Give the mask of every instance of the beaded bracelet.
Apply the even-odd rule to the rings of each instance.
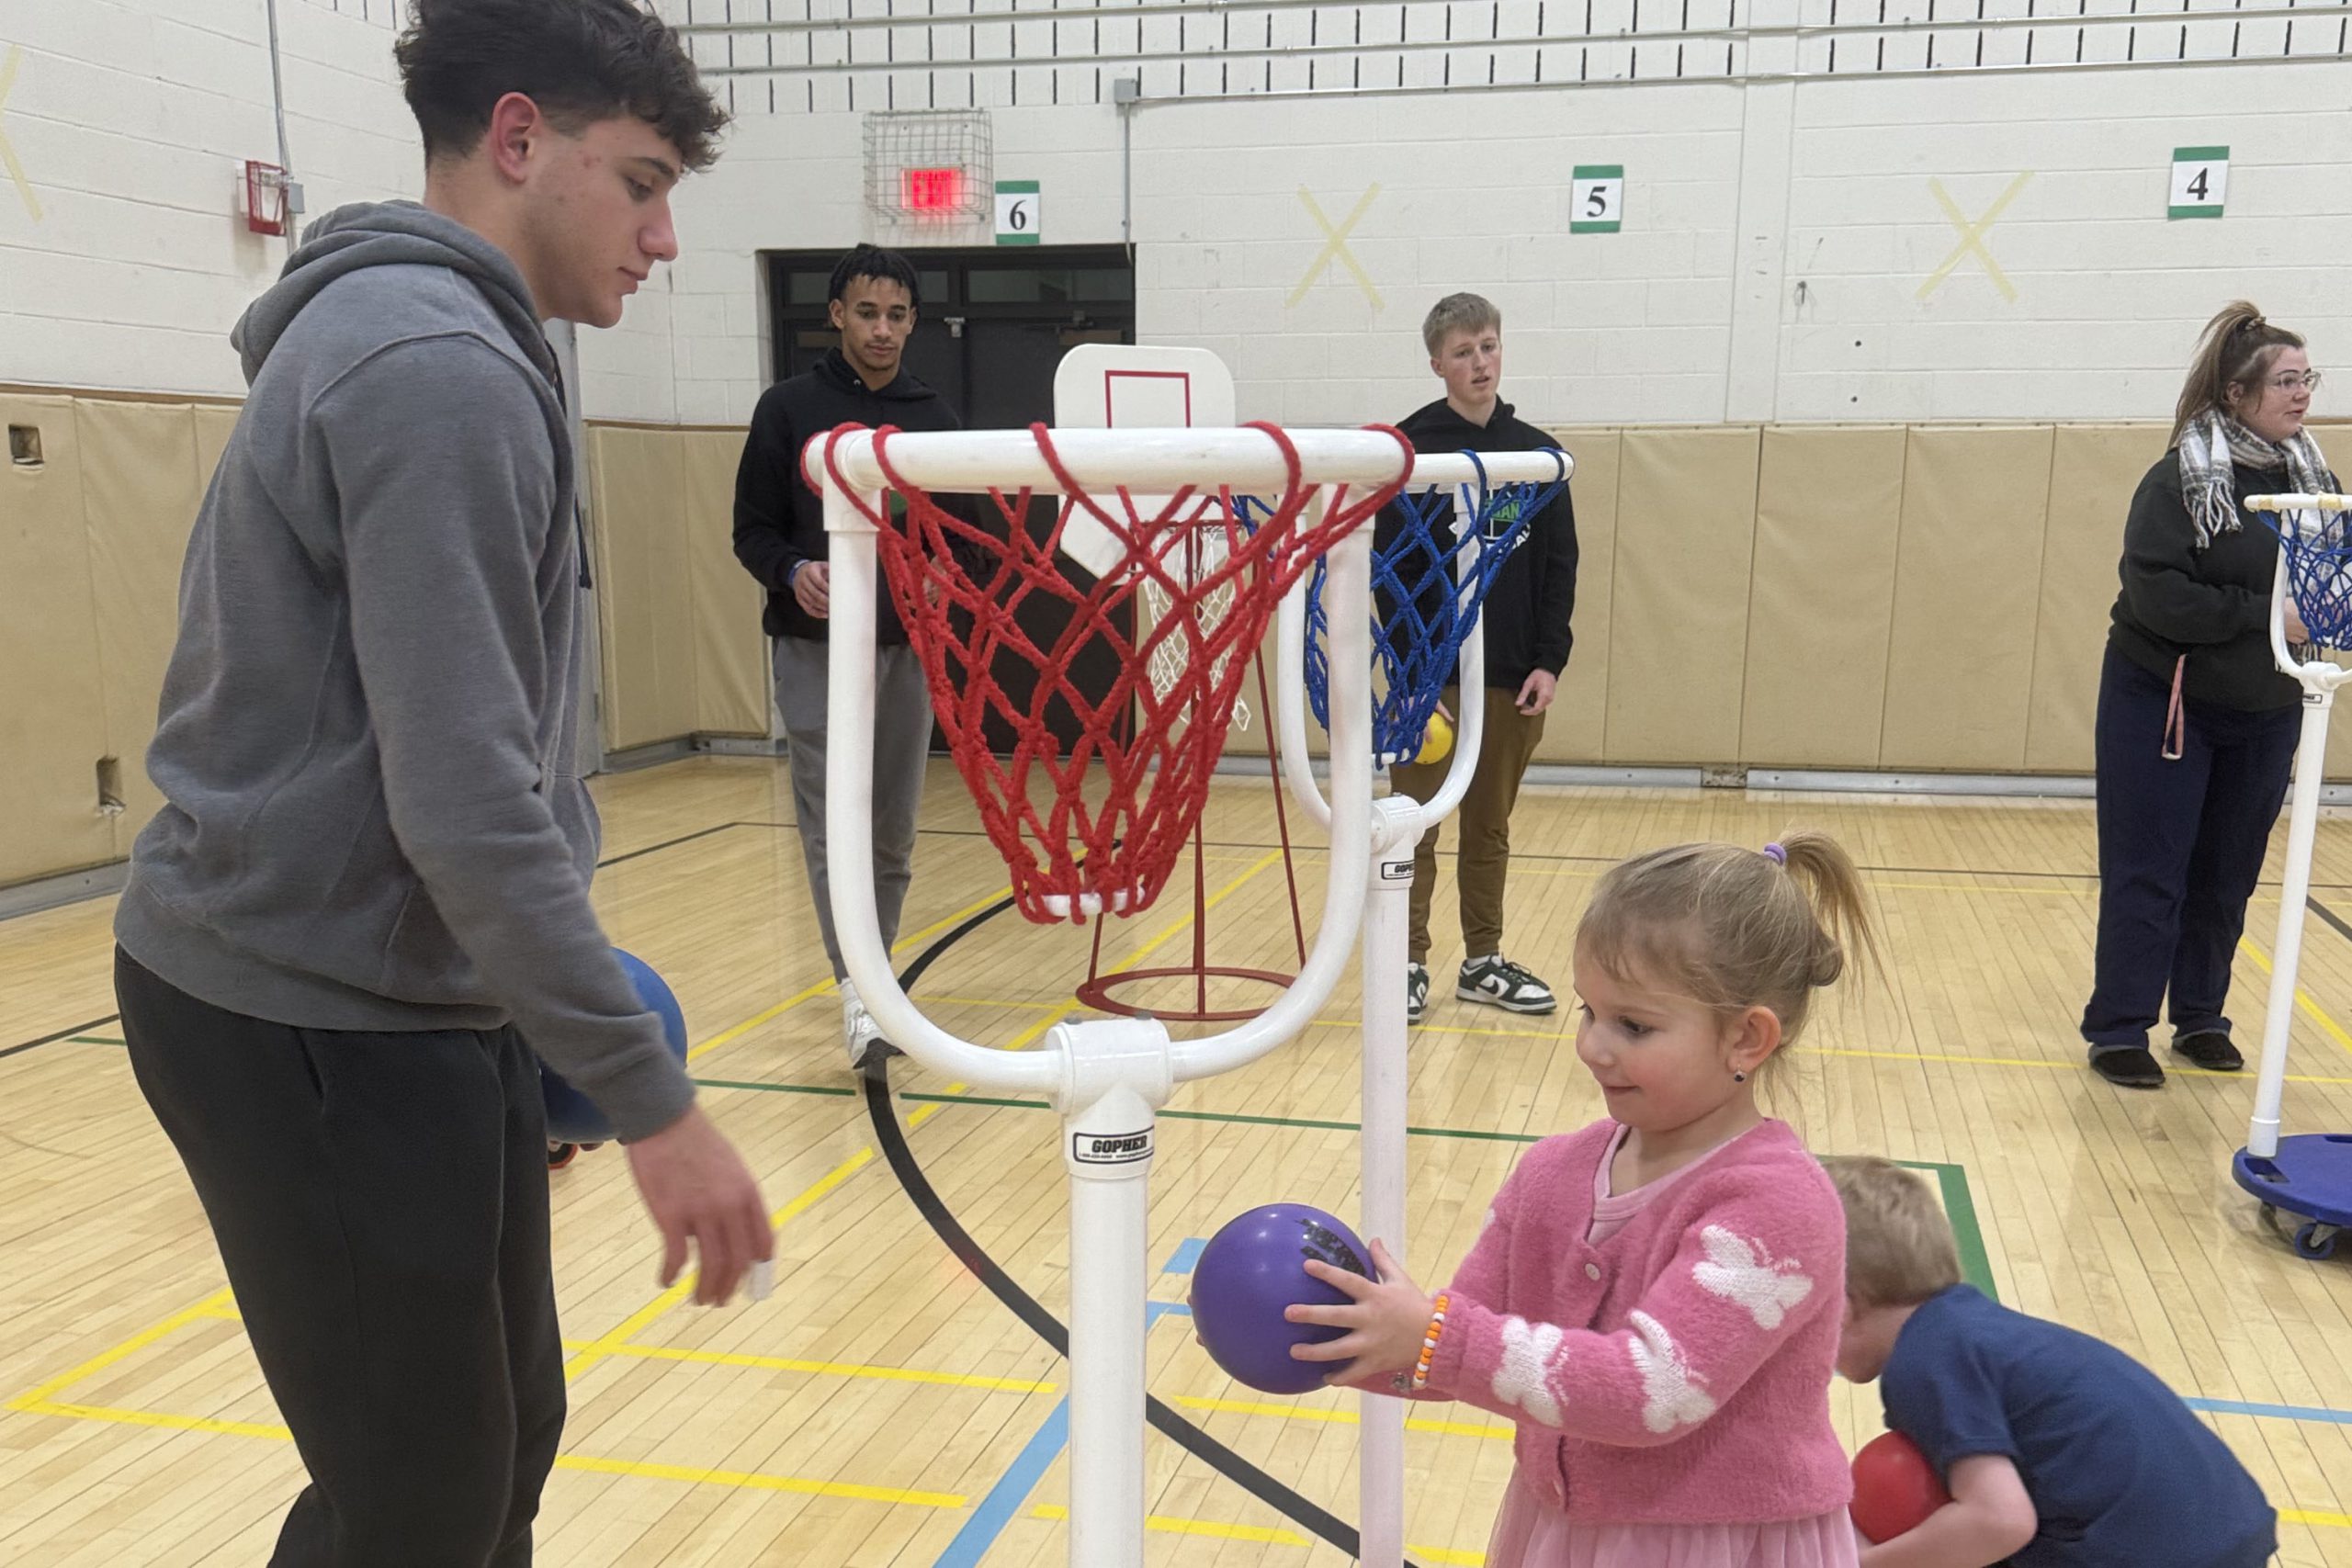
[[[1435,1299],[1432,1315],[1410,1380],[1410,1391],[1418,1393],[1424,1388],[1430,1375],[1436,1348],[1442,1332],[1449,1303],[1449,1294],[1442,1292]]]

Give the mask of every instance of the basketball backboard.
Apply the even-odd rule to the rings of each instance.
[[[1234,382],[1229,369],[1211,350],[1084,343],[1070,349],[1060,361],[1055,378],[1055,424],[1059,429],[1228,427],[1236,423]],[[1098,578],[1116,569],[1126,552],[1101,524],[1080,510],[1065,521],[1061,541],[1062,550]],[[1147,518],[1157,513],[1159,502],[1137,496],[1136,510]]]

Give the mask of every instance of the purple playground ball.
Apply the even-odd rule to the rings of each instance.
[[[1289,1353],[1293,1345],[1323,1342],[1343,1336],[1336,1326],[1290,1324],[1283,1314],[1292,1304],[1344,1305],[1350,1298],[1307,1273],[1303,1264],[1311,1258],[1372,1278],[1371,1253],[1346,1224],[1329,1213],[1304,1204],[1280,1203],[1251,1210],[1230,1221],[1208,1242],[1194,1267],[1192,1301],[1196,1334],[1216,1364],[1236,1381],[1263,1393],[1289,1394],[1311,1392],[1347,1364],[1296,1360]]]

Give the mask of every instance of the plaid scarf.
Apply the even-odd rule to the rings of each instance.
[[[2195,531],[2195,548],[2201,552],[2222,533],[2236,531],[2241,526],[2233,491],[2233,463],[2266,471],[2285,468],[2290,478],[2289,491],[2302,493],[2335,492],[2338,485],[2314,439],[2306,428],[2281,445],[2270,443],[2217,408],[2193,418],[2182,431],[2177,448],[2184,499]]]

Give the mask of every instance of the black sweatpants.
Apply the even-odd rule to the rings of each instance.
[[[2145,1046],[2163,1005],[2177,1035],[2231,1027],[2224,1012],[2234,952],[2284,795],[2300,732],[2301,707],[2249,713],[2204,704],[2188,704],[2181,758],[2163,758],[2171,683],[2111,649],[2106,654],[2096,719],[2097,803],[2100,888],[2094,987],[2080,1030],[2091,1051]]]
[[[550,1265],[544,1112],[534,1059],[514,1030],[373,1034],[300,1030],[226,1012],[179,991],[118,951],[116,983],[132,1066],[144,1095],[186,1164],[215,1235],[249,1339],[311,1478],[283,1524],[270,1568],[524,1568],[531,1560],[531,1526],[564,1423],[565,1389]]]

